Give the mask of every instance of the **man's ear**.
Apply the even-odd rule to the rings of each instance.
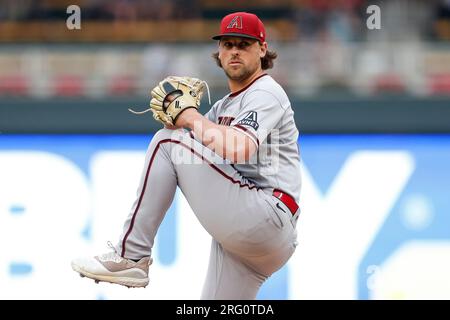
[[[260,58],[263,58],[265,56],[268,49],[268,47],[267,42],[263,42],[260,47]]]

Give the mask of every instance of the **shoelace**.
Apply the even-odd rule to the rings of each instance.
[[[141,115],[146,113],[152,110],[151,106],[150,108],[140,111],[136,111],[130,108],[127,109],[134,114]],[[200,82],[206,87],[208,96],[208,101],[211,106],[210,90],[208,85],[207,82],[203,80],[203,81]],[[181,82],[185,85],[193,89],[193,86],[190,84],[184,81],[179,81]]]
[[[106,253],[99,256],[99,259],[103,261],[112,261],[116,263],[117,263],[121,262],[123,258],[118,255],[117,251],[113,244],[109,241],[108,240],[107,244],[112,250],[113,248],[113,252]]]

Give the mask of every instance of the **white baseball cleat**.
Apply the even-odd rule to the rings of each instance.
[[[124,258],[117,254],[113,246],[109,242],[109,246],[113,248],[114,252],[108,253],[93,257],[85,258],[79,258],[72,261],[71,265],[73,270],[79,273],[83,277],[87,277],[93,279],[97,283],[101,281],[118,284],[129,287],[146,287],[149,281],[148,274],[149,267],[153,260],[149,257],[145,257],[136,262],[132,260]]]

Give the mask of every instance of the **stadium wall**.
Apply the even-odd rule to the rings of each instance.
[[[392,97],[388,96],[365,97],[343,96],[335,97],[329,96],[313,98],[296,98],[292,99],[296,122],[302,133],[443,133],[450,132],[450,97],[427,97],[421,98],[405,96]],[[31,99],[23,98],[5,98],[0,99],[0,132],[4,134],[19,133],[98,133],[102,134],[115,133],[149,133],[157,131],[162,126],[153,120],[150,113],[142,116],[134,115],[128,111],[129,106],[139,110],[148,105],[148,99],[144,97],[133,97],[129,98],[119,97],[98,99],[76,98]],[[208,109],[207,105],[203,104],[200,112],[205,113]]]

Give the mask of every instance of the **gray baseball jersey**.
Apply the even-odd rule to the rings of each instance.
[[[295,198],[299,202],[301,182],[299,151],[297,141],[299,133],[296,127],[290,102],[284,90],[273,78],[265,73],[248,86],[238,92],[226,96],[215,103],[205,117],[216,123],[233,127],[250,137],[258,147],[258,152],[254,154],[247,164],[236,164],[235,168],[245,177],[260,187],[281,189]]]
[[[248,163],[232,165],[206,147],[189,132],[182,129],[175,130],[163,129],[158,131],[153,138],[146,153],[145,164],[135,200],[124,226],[122,235],[116,247],[123,258],[137,259],[151,255],[156,233],[173,199],[177,186],[181,189],[198,220],[212,237],[210,260],[202,295],[202,299],[254,299],[263,282],[286,263],[295,250],[297,233],[295,227],[300,210],[298,206],[301,183],[297,142],[298,132],[293,121],[293,113],[288,98],[282,89],[270,76],[264,75],[239,92],[228,95],[216,103],[206,116],[214,122],[230,126],[249,136],[258,146],[258,150]]]

